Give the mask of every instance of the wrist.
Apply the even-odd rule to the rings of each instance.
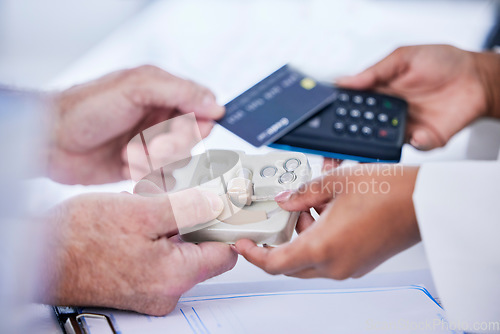
[[[67,256],[64,249],[64,240],[62,228],[63,223],[64,209],[61,205],[53,208],[47,213],[39,219],[44,228],[43,239],[43,247],[40,258],[39,275],[39,288],[37,289],[36,302],[55,305],[64,301],[64,288],[61,283],[62,277],[73,274],[70,271],[66,272],[65,263],[68,263],[63,258]]]
[[[477,73],[484,92],[485,100],[485,109],[482,115],[489,117],[500,118],[500,54],[489,52],[485,52],[483,53],[473,53]]]
[[[72,184],[71,172],[74,166],[68,166],[65,154],[64,145],[67,144],[67,140],[61,136],[61,121],[65,111],[66,105],[65,96],[64,92],[52,92],[47,94],[47,118],[48,120],[46,125],[47,131],[46,142],[44,154],[45,158],[45,171],[44,176],[49,178],[57,182],[68,184]]]

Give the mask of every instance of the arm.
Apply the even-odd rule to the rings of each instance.
[[[487,101],[486,106],[486,111],[485,115],[489,117],[500,118],[500,54],[489,52],[487,53],[476,53],[474,54],[477,70],[481,79],[482,84],[486,93],[486,97]]]

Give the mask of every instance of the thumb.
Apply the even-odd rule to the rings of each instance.
[[[199,282],[219,275],[233,268],[237,262],[238,256],[231,246],[223,243],[215,242],[205,242],[198,245],[201,251],[198,272],[199,274],[198,278]]]
[[[223,243],[213,242],[205,242],[198,245],[190,243],[186,243],[181,241],[178,236],[168,239],[175,243],[182,257],[178,258],[177,271],[181,278],[177,283],[177,291],[179,295],[190,289],[197,284],[215,276],[219,275],[233,268],[237,262],[238,256],[235,250],[229,245]]]
[[[388,84],[399,76],[404,71],[407,66],[406,58],[407,48],[399,48],[388,56],[376,64],[370,67],[357,75],[338,78],[335,83],[342,87],[361,90],[368,89],[374,89],[379,86]]]
[[[280,206],[282,208],[288,211],[304,211],[314,207],[322,205],[327,203],[333,199],[335,195],[343,185],[340,184],[340,179],[335,174],[331,174],[316,179],[303,186],[294,192],[288,190],[277,195],[275,199]]]
[[[165,235],[170,235],[177,232],[179,229],[193,226],[199,224],[205,223],[214,219],[220,215],[224,206],[222,199],[216,194],[212,192],[200,190],[196,188],[189,189],[166,195],[165,194],[143,193],[147,198],[143,202],[146,206],[145,211],[151,222],[151,232],[155,237]]]
[[[210,221],[216,218],[221,214],[224,207],[224,204],[221,198],[215,193],[208,191],[202,191],[196,188],[192,188],[169,195],[170,204],[172,209],[172,214],[178,229],[192,226]]]
[[[442,139],[440,135],[428,128],[422,127],[415,127],[409,126],[408,133],[409,131],[409,143],[416,148],[423,151],[432,149],[446,145],[446,140]]]

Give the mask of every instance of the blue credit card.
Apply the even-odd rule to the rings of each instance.
[[[321,83],[301,73],[289,65],[285,65],[231,101],[226,104],[226,115],[218,123],[254,146],[259,147],[273,142],[295,128],[312,115],[336,99],[337,91],[332,85]]]

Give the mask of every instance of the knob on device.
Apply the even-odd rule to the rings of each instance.
[[[237,176],[229,180],[227,188],[227,193],[232,202],[237,206],[242,207],[246,205],[251,205],[254,192],[252,180],[253,174],[248,168],[243,168],[237,172]]]

